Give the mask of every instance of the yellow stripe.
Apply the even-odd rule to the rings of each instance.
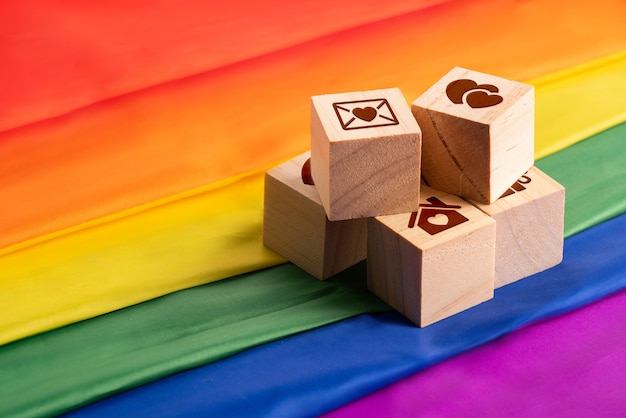
[[[3,313],[0,325],[0,344],[118,309],[175,291],[283,262],[282,258],[263,247],[261,241],[263,168],[239,177],[229,179],[61,231],[4,249],[0,254],[0,307]],[[565,147],[605,128],[625,120],[626,52],[531,81],[537,88],[537,156],[541,157]]]
[[[128,306],[178,290],[284,262],[279,256],[263,247],[261,240],[263,173],[255,173],[211,190],[137,212],[104,224],[95,224],[74,233],[22,248],[0,258],[0,305],[2,312],[0,327],[0,344]]]
[[[193,189],[140,205],[86,222],[47,234],[42,235],[4,248],[0,248],[0,257],[19,251],[26,248],[90,228],[110,223],[120,219],[139,214],[146,211],[185,199],[218,190],[236,183],[242,180],[262,174],[267,170],[277,164],[272,164],[262,168],[235,176],[230,177]]]
[[[626,51],[529,81],[536,87],[536,135],[535,154],[537,159],[544,157],[606,129],[626,121],[626,60]]]

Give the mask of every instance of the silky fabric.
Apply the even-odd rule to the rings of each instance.
[[[626,121],[626,96],[615,94],[614,88],[622,89],[621,85],[626,79],[626,51],[605,58],[530,81],[536,88],[536,135],[535,150],[536,158],[542,158],[596,133]]]
[[[231,178],[91,221],[68,231],[41,237],[0,251],[0,295],[0,304],[6,314],[0,323],[0,344],[118,309],[178,290],[276,264],[285,261],[261,245],[262,202],[262,169]],[[566,209],[567,217],[575,216],[577,221],[567,227],[579,230],[593,218],[606,219],[622,210],[624,203],[618,198],[623,188],[621,141],[616,140],[620,133],[612,130],[599,146],[607,145],[609,152],[603,156],[601,148],[590,155],[599,155],[593,165],[576,169],[578,161],[565,158],[566,175],[556,178],[567,186],[570,180],[576,182],[582,197],[582,204]],[[565,76],[556,83],[561,89],[551,87],[545,97],[551,98],[577,90],[577,85]],[[574,124],[582,108],[572,107],[574,111],[557,121],[561,124]],[[592,181],[607,183],[596,199],[587,199],[587,193],[596,193]],[[49,298],[49,294],[63,288],[64,298]],[[32,301],[29,305],[13,302],[25,299]],[[604,180],[603,175],[608,169],[613,173]],[[538,104],[544,98],[538,89]],[[597,65],[591,76],[597,77]],[[585,78],[577,73],[576,79]],[[593,80],[601,84],[602,78]]]
[[[494,298],[477,306],[424,328],[417,328],[397,312],[359,316],[253,349],[215,363],[157,381],[99,402],[71,413],[71,417],[148,416],[201,416],[312,417],[331,410],[451,357],[507,334],[519,328],[581,307],[626,288],[626,213],[565,240],[564,262],[553,268],[496,290]]]
[[[170,81],[240,62],[344,31],[359,30],[363,27],[404,15],[421,15],[415,26],[426,26],[431,39],[427,43],[419,38],[403,49],[424,56],[434,55],[450,42],[442,39],[444,32],[459,40],[466,49],[480,48],[505,61],[522,57],[537,59],[532,65],[548,72],[559,68],[545,61],[568,57],[561,67],[565,67],[617,51],[624,46],[621,22],[625,7],[618,1],[604,1],[602,9],[581,1],[570,2],[568,9],[554,1],[517,3],[512,1],[485,1],[477,4],[467,1],[422,0],[418,1],[396,0],[381,4],[372,0],[334,2],[329,0],[310,2],[291,2],[284,0],[268,0],[262,4],[249,0],[236,0],[226,3],[205,2],[197,0],[164,1],[148,6],[141,2],[111,0],[84,5],[71,2],[58,3],[52,0],[32,0],[27,5],[21,2],[5,2],[0,20],[2,40],[0,86],[6,106],[0,114],[0,131],[61,115],[80,107]],[[369,51],[358,45],[359,52],[367,57]],[[537,42],[549,38],[551,43]],[[584,19],[585,26],[577,24]]]
[[[161,298],[0,347],[0,416],[50,416],[131,387],[201,365],[216,361],[251,347],[365,312],[387,311],[391,308],[367,291],[364,280],[365,264],[361,263],[330,281],[322,282],[290,264],[167,295]]]
[[[137,208],[110,222],[96,222],[79,232],[55,238],[40,244],[26,247],[0,258],[0,303],[3,313],[0,323],[0,344],[12,341],[161,296],[168,293],[284,262],[284,259],[262,245],[262,206],[263,172],[221,183],[215,188],[201,189],[166,204]]]
[[[7,373],[0,374],[0,381],[7,392],[0,394],[2,398],[13,399],[15,403],[6,403],[15,411],[33,411],[34,404],[39,412],[62,411],[176,372],[223,358],[236,351],[250,348],[279,336],[286,336],[297,330],[311,329],[326,321],[331,322],[353,315],[383,309],[369,293],[362,291],[366,282],[362,264],[338,277],[340,281],[317,282],[299,269],[288,264],[248,275],[235,281],[229,280],[191,289],[74,325],[7,345],[6,355],[0,346],[0,361]],[[623,159],[625,142],[620,140],[626,133],[626,123],[595,136],[539,161],[539,166],[565,183],[572,193],[566,193],[568,210],[579,215],[565,220],[566,231],[579,230],[590,225],[584,214],[598,222],[602,217],[592,218],[596,210],[604,210],[606,205],[621,208],[623,194]],[[11,391],[22,387],[45,388],[44,383],[63,373],[73,376],[58,384],[59,400],[54,403],[45,390],[38,392],[32,389],[21,396]],[[170,331],[162,332],[163,316],[158,312],[166,312],[171,325],[166,329],[179,328],[180,333],[185,334],[185,344],[172,342]],[[230,343],[207,347],[204,339],[207,332],[200,332],[207,329]],[[256,314],[264,312],[259,321],[248,319],[246,309],[251,302]],[[241,333],[241,322],[253,324],[258,334]],[[576,166],[582,155],[592,163],[571,172],[569,167]],[[93,365],[89,360],[94,352],[109,353]],[[59,368],[49,366],[35,372],[42,359],[46,359]],[[337,311],[347,300],[355,303],[349,311]],[[281,294],[292,307],[287,310],[277,299]],[[223,317],[229,317],[229,323],[216,329]],[[600,192],[588,194],[590,183]],[[584,205],[585,199],[577,199],[581,194],[594,204]],[[337,285],[345,293],[337,300]],[[244,301],[226,303],[221,299]],[[607,194],[614,187],[616,194]],[[138,359],[134,353],[142,353]],[[320,307],[326,310],[321,315]]]
[[[159,18],[158,10],[112,2],[111,9],[71,4],[61,6],[43,1],[26,9],[9,2],[2,15],[11,22],[0,29],[4,45],[18,45],[1,51],[4,69],[11,65],[7,55],[16,54],[18,65],[4,73],[2,92],[12,92],[0,116],[13,129],[0,135],[0,193],[5,199],[0,228],[5,265],[15,269],[0,269],[1,307],[30,306],[32,322],[19,323],[25,318],[5,313],[11,324],[11,340],[96,315],[172,291],[283,261],[260,246],[260,166],[274,164],[308,147],[308,95],[398,84],[410,100],[455,64],[524,81],[583,62],[582,79],[570,72],[568,93],[552,95],[557,112],[538,121],[538,145],[545,126],[574,142],[621,120],[620,84],[622,55],[603,56],[624,50],[623,2],[606,2],[602,7],[577,1],[565,8],[559,2],[453,2],[371,23],[368,17],[352,19],[348,25],[359,25],[325,36],[300,20],[272,16],[276,22],[304,29],[295,41],[312,40],[300,45],[285,37],[272,44],[261,33],[256,51],[202,54],[204,45],[225,45],[205,35],[205,15],[188,9]],[[89,383],[34,407],[64,409],[137,384],[140,380],[114,381],[109,373],[91,392]],[[232,185],[248,184],[258,195],[227,189],[239,199],[213,206],[218,200],[202,199],[225,185],[206,187],[235,175]],[[158,365],[165,374],[193,365],[193,355],[182,355],[175,350],[164,357],[178,364]],[[135,374],[143,379],[157,378],[144,363],[139,369],[115,370],[126,379]],[[47,61],[32,53],[59,44],[67,62],[51,47]],[[233,64],[209,69],[207,55]],[[40,393],[55,393],[49,379],[39,381]],[[105,347],[96,359],[80,354],[79,360],[110,360]],[[27,25],[7,12],[13,8],[30,21]],[[29,278],[48,278],[40,288]],[[21,44],[5,42],[6,33],[15,37]],[[387,18],[403,11],[386,7]],[[584,63],[597,58],[603,63],[596,67]],[[261,11],[269,16],[280,2]],[[49,347],[44,337],[36,343],[42,349]],[[583,74],[595,74],[593,81],[586,83]],[[241,14],[259,16],[251,7]],[[62,359],[42,367],[65,365]],[[43,29],[34,37],[29,27]],[[219,222],[210,226],[203,216]],[[46,90],[53,83],[59,91]],[[203,260],[205,245],[210,256]],[[126,14],[115,8],[126,6]],[[21,64],[31,62],[30,71]],[[2,276],[7,270],[16,276]]]
[[[439,364],[329,413],[323,417],[330,418],[407,417],[416,415],[427,417],[474,417],[478,416],[531,417],[561,416],[574,417],[623,416],[626,406],[623,387],[626,376],[626,343],[623,332],[623,324],[626,317],[626,291],[621,291],[615,295],[551,320],[537,323],[502,337],[490,343]]]
[[[620,117],[581,106],[572,96],[583,95],[587,101],[598,95],[619,106],[621,73],[621,55],[602,56],[622,50],[626,42],[619,17],[625,5],[614,1],[602,9],[584,6],[562,10],[559,2],[541,2],[542,14],[535,13],[539,3],[459,2],[438,5],[322,37],[312,32],[310,41],[240,61],[233,54],[231,64],[208,70],[194,76],[172,80],[159,76],[160,84],[133,92],[115,88],[99,97],[112,97],[55,118],[2,132],[0,140],[0,193],[9,203],[0,218],[0,282],[1,306],[6,314],[0,326],[0,344],[98,315],[199,283],[198,278],[217,280],[283,261],[260,246],[261,165],[268,167],[308,148],[308,98],[311,94],[394,85],[401,87],[409,102],[453,66],[459,64],[511,78],[526,79],[562,70],[537,87],[538,103],[553,103],[540,113],[559,114],[547,124],[538,123],[538,144],[542,137],[542,126],[576,126],[582,112],[604,116],[584,129],[597,129]],[[254,182],[256,196],[230,188],[228,193],[207,196],[223,186],[215,184],[233,176]],[[89,30],[90,10],[69,6],[63,22],[71,22],[74,12],[86,23],[79,27]],[[461,32],[468,45],[458,49],[450,40],[450,27]],[[594,36],[572,24],[584,16]],[[136,49],[149,39],[149,31],[138,32]],[[237,195],[241,210],[222,198],[225,194]],[[279,111],[265,112],[268,98],[281,105]],[[20,51],[17,36],[2,51]],[[428,66],[414,64],[414,55],[428,57]],[[19,25],[19,19],[3,28],[10,36]],[[103,22],[116,22],[116,14],[102,14]],[[493,51],[516,51],[510,58],[488,52]],[[560,9],[561,19],[552,22],[549,12]],[[93,25],[101,41],[109,33]],[[75,37],[74,26],[58,35]],[[139,6],[120,19],[142,12]],[[508,16],[506,21],[491,18],[498,13]],[[581,62],[584,68],[573,71],[568,67]],[[576,109],[560,114],[558,110],[571,105]],[[119,58],[133,64],[132,53]],[[364,52],[377,50],[376,61]],[[53,103],[41,104],[35,108],[54,108]],[[65,44],[58,38],[50,38],[53,45]],[[49,298],[62,290],[63,297]],[[31,304],[14,303],[27,298]],[[244,92],[247,106],[240,104]],[[583,63],[597,57],[598,63]],[[345,71],[353,65],[360,71]],[[157,47],[150,54],[160,54]]]
[[[148,5],[144,2],[115,0],[93,2],[87,7],[82,3],[48,0],[32,0],[27,3],[12,1],[4,2],[0,18],[4,47],[1,51],[0,88],[8,105],[0,115],[0,131],[56,116],[93,103],[265,54],[336,32],[402,14],[418,11],[442,0],[394,1],[382,6],[375,0],[360,0],[357,7],[350,1],[319,0],[315,2],[295,2],[283,0],[267,0],[262,3],[249,0],[236,0],[225,3],[199,0],[162,1]]]
[[[139,90],[133,90],[50,119],[0,133],[0,194],[9,202],[0,218],[0,247],[6,247],[62,231],[88,222],[273,164],[308,150],[310,146],[309,120],[311,95],[399,86],[410,103],[456,65],[512,79],[532,82],[535,78],[566,70],[564,82],[555,74],[545,89],[574,89],[573,94],[546,93],[548,108],[542,104],[542,86],[537,91],[537,152],[541,157],[543,144],[561,140],[551,132],[578,140],[606,128],[607,117],[615,125],[617,116],[607,113],[605,107],[623,113],[624,70],[603,58],[626,50],[626,35],[621,17],[626,15],[626,4],[611,0],[601,8],[579,0],[565,8],[558,0],[518,2],[484,1],[454,1],[364,25],[223,66],[205,67],[194,75],[163,80]],[[599,59],[614,70],[592,83],[581,83],[582,91],[568,78],[585,78],[585,71],[570,72],[569,68]],[[133,42],[120,44],[115,28],[108,28],[111,34],[94,25],[97,49],[104,49],[108,57]],[[156,54],[154,72],[173,67],[167,59],[167,43],[160,59],[157,44],[141,48],[150,38],[138,30],[143,37],[135,47]],[[71,75],[88,72],[80,65],[66,76],[78,84],[77,91],[89,94],[99,87],[79,88],[89,81]],[[129,73],[116,74],[106,59],[98,57],[91,70],[98,73],[98,63],[111,72],[112,82]],[[72,95],[70,91],[49,91],[49,100],[64,100]],[[52,81],[46,76],[33,81],[30,91],[43,91],[38,85]],[[43,100],[29,105],[35,109],[53,108],[55,104]],[[140,7],[118,15],[125,21],[141,11]],[[164,27],[185,25],[164,15]],[[213,38],[203,38],[201,29],[195,42],[217,44]],[[142,58],[119,52],[130,65]],[[76,20],[91,17],[89,11],[81,8]],[[71,36],[72,40],[83,37],[61,31],[49,35]],[[114,12],[101,19],[114,26]],[[19,43],[2,50],[23,52]],[[88,19],[79,24],[87,32]],[[110,46],[106,41],[108,34],[114,38]],[[13,102],[2,109],[15,109]],[[90,49],[81,43],[79,51]]]
[[[545,158],[536,161],[536,166],[551,176],[565,187],[566,191],[565,226],[565,236],[569,236],[620,214],[626,212],[626,173],[624,169],[626,161],[624,157],[626,151],[623,146],[626,138],[626,124],[621,124]]]

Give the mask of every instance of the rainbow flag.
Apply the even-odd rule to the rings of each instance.
[[[38,0],[27,4],[8,2],[0,15],[0,106],[0,232],[0,416],[102,415],[337,416],[403,416],[417,410],[434,415],[467,416],[495,410],[538,415],[566,411],[575,416],[594,409],[621,416],[626,405],[619,395],[623,369],[626,347],[619,336],[626,277],[626,169],[626,94],[626,4],[611,0],[599,6],[575,0],[566,6],[556,0],[516,2],[460,0],[305,2],[235,0],[226,4],[193,0],[148,4],[134,1],[58,2]],[[536,165],[566,187],[565,259],[560,266],[498,290],[495,299],[425,329],[417,329],[365,289],[363,263],[326,282],[319,282],[262,245],[263,172],[309,148],[309,100],[312,95],[399,86],[409,104],[455,65],[533,84],[536,89]]]

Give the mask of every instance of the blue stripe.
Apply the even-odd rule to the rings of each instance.
[[[626,287],[626,213],[565,240],[564,262],[558,266],[497,290],[494,299],[423,329],[417,328],[395,312],[376,315],[362,315],[311,331],[258,347],[221,361],[157,381],[99,402],[68,415],[74,417],[146,416],[260,416],[283,417],[314,416],[340,406],[445,359],[485,343],[533,322],[546,319],[591,303]]]

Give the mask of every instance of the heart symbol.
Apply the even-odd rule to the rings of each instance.
[[[449,219],[447,215],[443,213],[437,213],[436,215],[432,216],[427,219],[427,222],[433,225],[445,226],[449,223]]]
[[[492,93],[498,93],[499,91],[498,87],[490,84],[478,84],[472,80],[468,79],[461,79],[450,82],[446,89],[446,94],[451,101],[456,104],[462,104],[464,95],[469,92],[465,97],[465,100],[468,105],[473,108],[480,108],[493,106],[503,101],[503,98],[497,94],[489,94]]]
[[[461,104],[463,103],[462,99],[464,94],[470,90],[474,89],[478,87],[477,83],[472,80],[468,79],[460,79],[449,83],[446,89],[446,93],[448,97],[453,103],[457,104]]]
[[[373,120],[377,115],[377,111],[375,108],[371,107],[366,107],[364,108],[354,108],[352,111],[353,115],[362,120],[369,122]]]
[[[477,90],[469,93],[466,97],[466,101],[469,106],[473,108],[481,108],[493,106],[498,104],[502,102],[503,100],[502,96],[495,94],[490,94],[484,91]]]
[[[308,158],[303,165],[301,171],[301,177],[304,184],[309,185],[313,185],[315,184],[311,173],[311,162],[310,158]]]

